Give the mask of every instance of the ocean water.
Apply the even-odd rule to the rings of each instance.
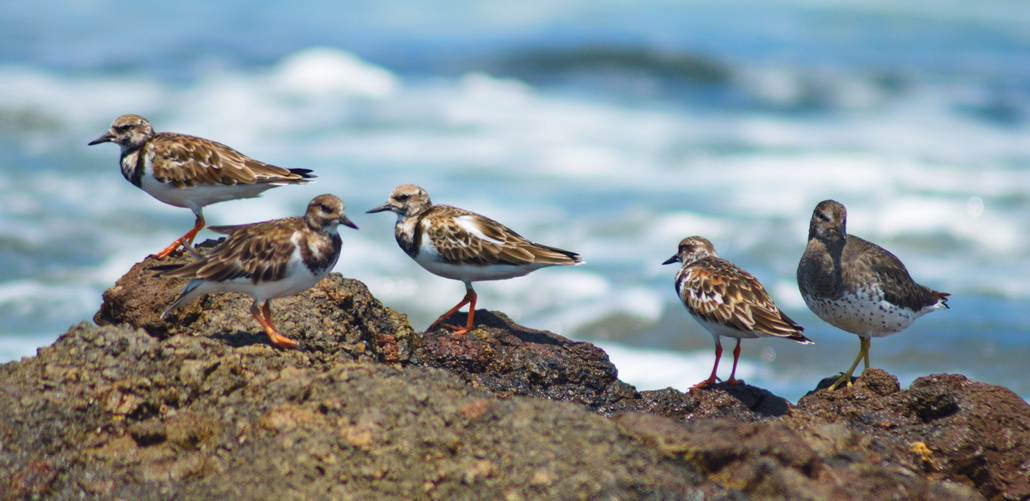
[[[501,310],[527,325],[598,343],[608,351],[624,379],[642,389],[687,388],[711,371],[713,339],[686,314],[673,291],[674,266],[662,266],[682,237],[698,234],[711,238],[720,254],[753,272],[817,344],[806,347],[782,340],[746,340],[738,376],[795,401],[823,378],[845,370],[857,353],[858,338],[819,321],[804,305],[794,280],[812,208],[822,199],[836,198],[849,208],[849,230],[897,253],[921,283],[952,293],[951,309],[927,316],[903,333],[872,342],[872,364],[898,375],[904,385],[927,373],[958,372],[1030,396],[1030,319],[1030,12],[1009,2],[802,0],[491,2],[453,1],[311,2],[183,2],[125,5],[103,0],[48,2],[9,2],[0,6],[0,362],[30,355],[99,307],[102,291],[141,258],[164,247],[193,224],[189,211],[163,205],[121,179],[115,145],[85,146],[122,113],[141,113],[159,129],[210,137],[272,164],[315,169],[317,184],[272,190],[259,199],[218,204],[204,210],[210,224],[238,224],[299,214],[312,196],[329,191],[343,198],[360,231],[347,231],[338,273],[364,281],[379,298],[423,328],[463,296],[462,284],[429,274],[404,255],[392,240],[393,216],[363,212],[381,203],[398,183],[419,183],[438,201],[492,216],[534,240],[582,253],[587,266],[544,270],[516,280],[479,283],[480,307]],[[728,375],[732,339],[719,374]]]

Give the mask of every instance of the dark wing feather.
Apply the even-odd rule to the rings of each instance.
[[[905,266],[894,254],[875,244],[850,234],[841,257],[844,263],[851,263],[843,266],[844,279],[845,283],[880,283],[885,299],[890,303],[916,311],[935,304],[940,300],[945,300],[950,294],[939,292],[915,282]]]
[[[159,276],[190,279],[199,278],[212,281],[224,281],[242,278],[249,278],[255,283],[259,283],[283,279],[295,247],[290,237],[305,224],[299,217],[278,220],[247,225],[236,226],[226,240],[202,258],[173,270],[162,271]]]
[[[230,147],[220,143],[199,137],[170,133],[161,133],[154,136],[149,145],[150,152],[153,156],[154,176],[158,180],[179,188],[201,185],[225,185],[267,183],[305,183],[310,176],[302,169],[292,170],[272,165],[252,159]]]
[[[707,321],[726,325],[745,332],[755,331],[778,337],[784,337],[803,342],[811,342],[801,334],[805,329],[780,311],[759,281],[751,274],[720,258],[705,258],[685,267],[679,277],[678,288],[685,305],[692,314]]]
[[[437,249],[446,261],[484,265],[500,264],[515,265],[524,265],[538,263],[553,265],[570,265],[582,262],[578,254],[531,242],[504,225],[489,218],[467,211],[448,206],[435,206],[437,213],[427,215],[425,219],[432,222],[425,227],[425,237],[431,238]],[[485,238],[470,232],[464,225],[475,227]],[[459,223],[457,218],[462,218],[464,223]]]

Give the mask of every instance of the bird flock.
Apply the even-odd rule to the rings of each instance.
[[[308,169],[287,169],[255,160],[219,142],[190,135],[155,131],[148,119],[128,113],[115,119],[107,132],[87,144],[94,145],[109,142],[119,145],[121,173],[128,181],[165,204],[190,209],[196,217],[193,228],[153,256],[159,260],[178,252],[187,252],[193,259],[186,263],[152,266],[157,276],[190,280],[161,317],[207,293],[238,292],[254,298],[250,311],[275,347],[297,348],[299,343],[276,330],[270,310],[272,300],[303,292],[328,275],[338,261],[342,247],[338,226],[358,227],[344,214],[345,203],[331,193],[312,198],[302,216],[241,225],[208,227],[227,238],[203,255],[192,246],[197,233],[206,226],[202,208],[213,203],[255,197],[278,186],[310,183],[316,176]],[[860,349],[853,363],[830,387],[851,386],[854,370],[863,359],[868,369],[871,338],[899,333],[924,314],[947,307],[948,294],[917,283],[894,253],[846,232],[846,209],[839,201],[820,201],[811,215],[807,246],[797,268],[798,285],[807,306],[823,321],[860,337]],[[472,282],[515,278],[545,267],[584,265],[580,254],[533,242],[493,219],[451,205],[433,204],[428,193],[418,185],[397,185],[384,203],[366,212],[393,212],[397,217],[393,231],[398,245],[413,260],[432,274],[463,282],[467,292],[460,302],[431,324],[427,331],[442,327],[458,335],[473,331],[477,296]],[[662,264],[681,264],[675,276],[675,290],[689,314],[714,337],[715,359],[710,376],[691,388],[719,384],[718,368],[722,353],[721,337],[736,338],[730,376],[723,384],[741,384],[735,376],[743,339],[772,336],[812,345],[803,328],[779,309],[756,277],[734,264],[717,256],[713,243],[702,236],[689,236],[680,242],[676,253]],[[444,323],[467,304],[469,313],[463,326]]]

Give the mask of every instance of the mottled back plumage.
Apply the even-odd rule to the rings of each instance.
[[[718,257],[712,243],[703,237],[693,236],[682,240],[675,255],[662,264],[683,263],[676,276],[676,289],[682,302],[692,317],[712,335],[716,345],[716,357],[710,377],[694,386],[696,388],[715,383],[719,361],[722,353],[720,336],[736,338],[737,342],[734,351],[733,368],[728,383],[736,384],[735,373],[740,354],[740,342],[741,338],[779,337],[793,340],[803,344],[812,344],[803,334],[804,328],[792,320],[775,305],[762,285],[753,275],[730,262]]]
[[[831,314],[815,304],[843,301],[848,297],[872,295],[871,301],[883,301],[897,308],[907,310],[917,317],[935,309],[946,308],[949,294],[916,283],[901,260],[882,247],[846,232],[847,209],[839,202],[828,200],[817,205],[810,220],[809,241],[798,267],[798,283],[803,297],[816,314],[828,322],[842,328]],[[892,330],[898,323],[877,326],[868,325],[865,332],[844,329],[859,335],[885,335],[900,331],[912,322],[902,322],[900,329]]]
[[[224,185],[268,183],[273,184],[293,184],[306,183],[312,176],[309,169],[287,169],[253,159],[224,144],[200,137],[170,132],[155,132],[147,119],[138,115],[126,114],[115,119],[108,132],[88,144],[92,145],[110,141],[118,144],[122,150],[122,171],[125,178],[140,188],[141,180],[149,164],[156,180],[176,188],[185,188],[204,185]]]
[[[776,306],[761,283],[751,274],[730,262],[718,257],[712,243],[703,237],[695,236],[686,238],[680,242],[678,253],[666,263],[679,262],[683,263],[676,276],[676,289],[687,310],[697,319],[751,335],[741,337],[756,337],[760,335],[789,338],[805,343],[812,342],[802,335],[804,328],[791,319]],[[720,335],[730,335],[722,331]]]
[[[212,230],[226,234],[226,239],[209,252],[188,263],[156,266],[151,268],[161,277],[191,279],[175,302],[163,313],[163,317],[202,294],[220,292],[237,292],[251,295],[254,299],[252,313],[265,329],[273,343],[283,346],[295,346],[296,342],[282,336],[273,328],[268,305],[272,299],[297,294],[309,288],[330,273],[340,255],[342,242],[336,228],[340,224],[357,228],[344,214],[344,203],[338,198],[329,194],[316,197],[310,202],[303,217],[294,217],[243,225],[211,227]],[[259,308],[259,303],[264,303],[263,309]]]
[[[206,224],[203,215],[203,207],[223,201],[257,197],[266,190],[286,184],[304,184],[314,177],[309,169],[287,169],[252,159],[225,145],[208,139],[182,134],[164,132],[155,133],[149,121],[138,115],[126,114],[115,119],[108,132],[87,144],[92,145],[108,142],[116,143],[121,147],[120,165],[123,176],[131,183],[162,202],[177,207],[189,208],[196,216],[195,227],[156,255],[160,259],[177,250],[180,246],[189,247],[197,234]]]
[[[425,190],[418,186],[408,184],[397,186],[391,193],[388,201],[368,211],[369,213],[391,211],[398,215],[395,227],[395,238],[401,249],[425,269],[437,275],[461,281],[466,285],[467,292],[464,301],[435,322],[430,329],[465,304],[471,304],[469,319],[465,328],[453,328],[463,333],[472,328],[476,295],[470,283],[477,281],[507,279],[525,275],[542,267],[583,264],[583,260],[576,253],[532,242],[498,222],[470,211],[447,205],[434,205]]]
[[[400,247],[412,258],[418,259],[425,246],[430,244],[438,254],[440,259],[448,263],[475,266],[500,265],[523,266],[573,265],[582,263],[582,259],[576,253],[532,242],[499,222],[470,211],[448,205],[433,205],[426,190],[414,185],[402,185],[395,188],[388,202],[368,212],[392,211],[398,214],[398,222],[395,227],[395,237]]]

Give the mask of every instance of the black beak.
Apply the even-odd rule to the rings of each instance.
[[[354,229],[359,229],[357,225],[352,222],[346,215],[341,215],[339,219],[339,222],[344,225],[350,227]]]
[[[389,211],[393,210],[393,206],[388,202],[386,202],[370,210],[366,211],[366,213],[376,213],[385,211]]]
[[[88,145],[94,145],[114,141],[114,136],[109,132],[89,142]]]
[[[680,261],[678,253],[662,263],[664,265],[672,264],[673,263],[678,262]]]

